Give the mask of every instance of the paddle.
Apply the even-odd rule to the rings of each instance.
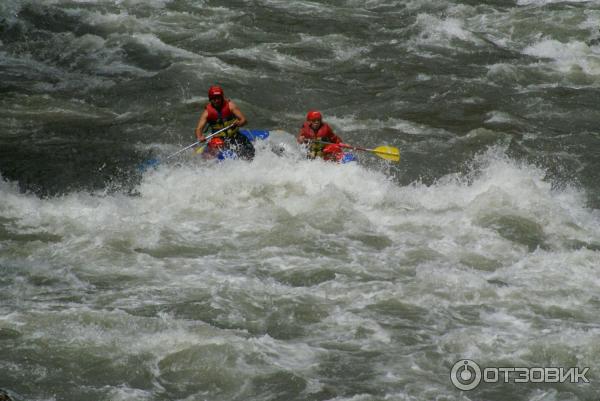
[[[166,161],[176,156],[185,151],[202,143],[206,142],[215,136],[228,129],[232,126],[228,126],[206,136],[204,140],[202,141],[199,140],[194,143],[189,145],[170,155],[163,160]],[[146,161],[139,166],[138,170],[142,171],[142,172],[151,167],[156,167],[160,163],[160,159],[151,159]]]
[[[369,149],[361,147],[354,146],[346,144],[341,143],[339,144],[333,144],[341,147],[350,149],[355,150],[364,151],[373,153],[382,158],[388,160],[398,162],[400,161],[400,154],[399,149],[394,147],[388,146],[380,146],[373,149]],[[320,141],[315,141],[316,143],[327,144],[332,144],[332,143]]]

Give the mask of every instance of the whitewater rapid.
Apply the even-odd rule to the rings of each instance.
[[[598,98],[600,19],[597,1],[518,0],[514,2],[346,0],[287,1],[137,0],[3,0],[0,4],[0,386],[16,401],[144,400],[453,401],[577,401],[598,399],[598,337],[599,169]],[[308,110],[318,109],[345,143],[371,148],[386,145],[400,148],[401,163],[388,163],[371,154],[360,153],[358,164],[339,165],[305,160],[293,153],[282,157],[262,147],[253,162],[202,163],[191,151],[142,173],[136,168],[149,158],[164,158],[196,140],[193,130],[205,103],[207,87],[219,83],[250,120],[247,128],[297,133]],[[483,367],[589,367],[589,383],[482,383],[473,391],[462,391],[452,383],[451,369],[465,358]]]
[[[262,377],[278,376],[284,389],[307,396],[325,392],[333,382],[340,392],[378,387],[395,400],[421,393],[448,395],[448,367],[461,357],[493,362],[513,358],[523,362],[598,367],[594,303],[600,286],[596,273],[600,235],[597,211],[585,208],[584,195],[575,187],[553,187],[541,169],[512,160],[498,147],[474,158],[469,174],[450,174],[432,185],[417,183],[400,187],[392,177],[358,164],[342,165],[282,157],[263,149],[252,163],[234,160],[199,168],[193,157],[146,172],[136,195],[117,193],[72,193],[47,199],[19,192],[15,185],[5,181],[0,186],[3,201],[0,207],[4,236],[0,261],[4,285],[2,329],[19,340],[10,354],[32,352],[39,358],[63,358],[66,353],[79,352],[104,367],[76,372],[63,365],[56,374],[42,361],[37,371],[25,360],[9,364],[22,376],[55,383],[67,373],[92,386],[105,382],[110,399],[150,399],[210,393],[213,400],[250,396]],[[349,382],[356,363],[358,380]],[[432,382],[421,378],[432,374],[439,378]],[[120,386],[114,384],[115,375],[123,376]],[[575,389],[585,395],[589,386]]]

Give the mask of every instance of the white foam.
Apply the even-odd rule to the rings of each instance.
[[[487,112],[488,119],[484,122],[489,123],[509,123],[513,121],[513,117],[509,114],[504,112],[497,111],[493,111],[488,113]]]
[[[153,393],[150,391],[143,390],[124,386],[120,386],[111,390],[109,393],[110,399],[114,401],[123,401],[138,400],[142,401],[155,399]]]
[[[471,43],[477,45],[481,45],[485,43],[464,26],[466,21],[458,18],[448,17],[443,19],[433,15],[421,13],[417,17],[415,24],[419,27],[420,32],[417,44],[437,45],[447,47],[456,47],[451,43],[453,39]]]
[[[541,6],[549,4],[560,3],[564,3],[564,0],[517,0],[517,4],[520,5],[539,5]],[[588,3],[591,1],[589,0],[569,0],[569,3]]]
[[[0,209],[4,218],[17,218],[21,227],[39,227],[60,235],[94,233],[95,237],[105,241],[114,236],[127,238],[140,246],[159,239],[151,234],[166,229],[178,230],[190,217],[212,222],[213,209],[226,205],[233,210],[250,208],[250,213],[242,216],[231,216],[226,213],[215,215],[215,222],[226,223],[234,226],[255,224],[273,213],[270,202],[293,215],[309,213],[320,198],[333,196],[332,201],[323,205],[334,212],[341,207],[367,214],[370,219],[393,222],[416,218],[425,219],[440,219],[436,212],[428,216],[428,212],[458,209],[464,214],[446,213],[441,216],[451,220],[474,216],[484,210],[501,211],[505,210],[520,214],[539,223],[559,239],[567,226],[574,224],[580,228],[568,233],[582,238],[595,232],[589,222],[581,193],[572,188],[556,193],[544,179],[544,172],[528,166],[519,166],[504,157],[492,152],[478,158],[485,165],[470,185],[450,176],[433,186],[420,185],[397,188],[382,174],[354,165],[331,165],[317,161],[296,161],[278,157],[269,152],[262,152],[250,166],[246,162],[235,161],[200,169],[193,165],[184,165],[180,168],[164,165],[158,170],[147,174],[139,188],[141,196],[132,198],[122,195],[102,196],[79,193],[43,200],[33,196],[18,194],[14,184],[4,182],[1,186],[4,201]],[[408,204],[423,210],[424,214],[396,213],[397,208]],[[147,234],[142,237],[138,236],[139,231]]]
[[[337,61],[345,61],[353,59],[359,61],[363,60],[359,56],[368,52],[368,48],[364,46],[357,46],[357,42],[346,36],[341,34],[332,34],[321,36],[317,36],[302,34],[300,35],[302,44],[306,46],[320,48],[333,52],[334,56]],[[371,61],[365,60],[366,63]]]
[[[600,53],[593,48],[591,48],[585,43],[577,41],[571,41],[566,43],[551,39],[545,39],[524,48],[523,51],[524,54],[541,58],[542,64],[546,58],[554,61],[550,65],[559,71],[565,73],[573,72],[578,70],[586,74],[592,75],[596,75],[600,74]]]
[[[389,129],[401,131],[402,134],[415,135],[421,135],[425,133],[429,135],[437,135],[450,138],[451,134],[447,131],[439,128],[434,128],[424,125],[397,118],[390,117],[386,119],[369,119],[359,118],[355,115],[341,115],[343,116],[325,114],[325,120],[334,127],[343,127],[344,132],[348,132],[357,131],[365,134],[383,129]],[[401,144],[393,143],[387,143],[392,146],[398,146]],[[338,133],[343,136],[342,131]],[[297,118],[300,116],[293,116]]]
[[[293,56],[288,55],[278,51],[279,45],[266,43],[258,45],[249,49],[246,48],[236,49],[228,51],[227,54],[232,54],[258,61],[270,63],[270,64],[279,68],[295,70],[297,69],[301,70],[314,69],[310,63]]]
[[[339,342],[359,350],[388,350],[395,342],[395,334],[371,305],[396,299],[424,314],[412,319],[452,357],[483,359],[505,358],[517,349],[531,349],[531,323],[548,318],[519,305],[534,305],[541,310],[557,307],[593,322],[593,312],[580,312],[600,289],[595,266],[598,251],[572,248],[572,240],[600,244],[600,215],[586,208],[583,193],[575,188],[553,189],[541,169],[509,159],[500,147],[476,156],[469,174],[450,175],[429,186],[418,183],[400,187],[383,174],[357,165],[338,165],[275,155],[261,149],[253,162],[231,161],[214,165],[199,165],[190,154],[180,164],[162,165],[158,170],[147,173],[138,189],[140,196],[72,193],[59,198],[43,199],[19,192],[15,184],[0,181],[0,215],[15,233],[47,232],[61,237],[56,243],[35,242],[29,245],[27,263],[38,267],[43,262],[66,266],[82,281],[122,274],[136,278],[131,288],[89,292],[103,308],[72,304],[73,309],[47,315],[46,320],[31,312],[17,320],[35,320],[40,336],[58,338],[67,326],[73,346],[100,346],[116,354],[150,354],[155,361],[196,345],[229,345],[237,354],[261,358],[258,369],[291,371],[309,379],[310,388],[320,388],[315,369],[322,357],[330,352],[323,344]],[[267,335],[248,335],[249,330],[266,332],[272,305],[279,302],[306,303],[321,313],[300,340],[279,340]],[[166,313],[150,318],[132,316],[122,310],[194,300],[199,294],[208,295],[221,325],[235,328],[228,330]],[[480,221],[489,215],[522,218],[540,226],[547,248],[532,250]],[[336,277],[313,285],[293,287],[276,280],[278,273],[328,268]],[[455,314],[477,307],[480,315],[470,316],[472,325],[445,327]],[[584,324],[571,327],[572,335],[581,340],[577,349],[590,350],[592,342]],[[383,240],[384,246],[373,246],[362,238],[367,234]],[[246,372],[245,358],[237,358],[235,371]],[[381,380],[397,367],[386,366],[377,376]],[[417,355],[407,348],[409,363],[419,364]],[[24,281],[21,288],[34,294],[38,289]],[[389,319],[404,322],[402,309]],[[562,338],[556,331],[552,340]]]
[[[291,2],[284,0],[258,0],[259,4],[263,2],[264,6],[276,9],[282,9],[288,13],[293,13],[298,15],[311,16],[315,13],[318,13],[322,15],[335,15],[336,8],[322,5],[313,1],[302,0]]]

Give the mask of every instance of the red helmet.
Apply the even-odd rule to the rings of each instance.
[[[211,99],[219,97],[223,97],[224,95],[223,89],[219,86],[218,85],[214,85],[210,87],[208,91],[208,98]]]
[[[216,149],[217,149],[223,146],[224,144],[224,140],[220,138],[212,138],[209,142],[208,144],[209,148]]]
[[[307,113],[306,120],[310,121],[315,120],[322,120],[322,116],[320,112],[315,110],[312,110]]]

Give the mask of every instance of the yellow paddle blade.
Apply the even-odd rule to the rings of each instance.
[[[200,154],[204,151],[205,147],[204,145],[202,146],[200,146],[196,148],[195,152],[196,154]]]
[[[399,162],[400,160],[400,153],[398,148],[387,146],[380,146],[374,149],[373,148],[373,152],[383,159]]]

